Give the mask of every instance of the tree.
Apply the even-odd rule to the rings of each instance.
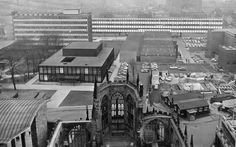
[[[17,66],[19,65],[22,58],[18,53],[14,52],[9,50],[7,54],[6,53],[5,57],[8,61],[8,65],[11,76],[12,82],[14,89],[15,91],[16,89],[15,74],[15,73],[17,70]]]

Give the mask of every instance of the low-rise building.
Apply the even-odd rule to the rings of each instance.
[[[102,43],[96,42],[74,42],[63,48],[54,54],[42,63],[39,66],[39,81],[55,81],[57,82],[62,81],[85,82],[94,82],[96,76],[98,82],[102,82],[108,70],[112,64],[114,59],[114,48],[103,48]]]
[[[236,47],[228,46],[220,46],[219,51],[219,65],[225,70],[232,72],[236,72]],[[236,44],[236,38],[235,40],[235,46]]]
[[[194,120],[195,118],[196,117],[200,115],[207,114],[210,112],[209,107],[208,101],[204,99],[204,95],[203,95],[200,93],[183,93],[185,94],[169,95],[162,95],[161,97],[165,104],[171,108],[173,108],[176,113],[182,117],[186,117],[190,120]]]

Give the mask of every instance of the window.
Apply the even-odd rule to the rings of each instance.
[[[56,67],[56,73],[59,74],[60,72],[60,68],[58,67]]]
[[[64,73],[67,74],[68,73],[67,68],[67,67],[62,68],[64,69]]]
[[[43,73],[47,73],[47,67],[43,67]]]
[[[76,69],[77,74],[80,74],[80,68],[78,66]]]
[[[93,68],[93,74],[96,75],[97,73],[97,68]]]
[[[88,68],[85,68],[85,74],[88,74]]]
[[[68,74],[72,74],[72,67],[68,67]]]
[[[52,68],[52,74],[55,74],[56,72],[56,67],[52,67],[51,70]]]
[[[71,67],[72,71],[72,74],[75,75],[76,73],[76,68],[75,67]]]
[[[88,74],[93,74],[93,70],[90,66],[90,68],[88,68]]]
[[[97,81],[100,82],[101,82],[101,75],[98,75],[97,77]]]
[[[46,75],[44,75],[44,81],[48,81],[48,76]]]
[[[44,76],[42,75],[40,75],[39,79],[42,80],[44,80]]]
[[[81,74],[84,74],[85,72],[84,68],[81,68],[80,70]]]
[[[64,73],[63,67],[60,67],[60,73]]]
[[[40,67],[39,70],[40,73],[43,73],[43,67]]]
[[[49,67],[47,69],[49,74],[50,72],[51,74],[51,67]]]
[[[200,112],[204,111],[203,110],[203,108],[201,107],[197,110]]]
[[[89,76],[87,75],[85,75],[85,82],[88,82],[89,80]]]

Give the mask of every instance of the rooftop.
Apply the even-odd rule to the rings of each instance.
[[[201,99],[197,100],[185,102],[182,102],[177,104],[180,110],[186,110],[198,107],[201,107],[208,106],[208,104],[206,100],[199,100]]]
[[[70,62],[65,63],[61,62],[65,57],[62,54],[62,50],[60,50],[46,60],[42,63],[41,62],[40,66],[72,66],[76,67],[81,66],[100,67],[102,66],[112,51],[114,49],[110,48],[103,48],[98,55],[98,56],[94,57],[96,56],[85,57],[77,56]]]
[[[73,42],[71,43],[67,46],[62,49],[87,49],[94,50],[98,48],[101,44],[100,42]]]
[[[200,93],[186,93],[182,94],[172,95],[169,96],[170,100],[173,98],[174,102],[188,100],[192,99],[196,99],[203,98],[203,95]]]
[[[227,29],[226,32],[227,33],[234,35],[236,35],[236,29]]]
[[[9,142],[12,138],[16,136],[23,131],[31,126],[31,124],[35,116],[42,105],[43,105],[44,101],[40,100],[32,99],[34,100],[26,99],[9,99],[7,100],[0,100],[0,123],[1,121],[0,128],[1,131],[0,136],[0,143],[5,143]]]

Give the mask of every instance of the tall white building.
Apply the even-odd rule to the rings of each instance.
[[[64,45],[74,41],[92,41],[92,23],[91,14],[89,13],[82,13],[78,10],[64,10],[63,12],[59,13],[18,13],[13,14],[12,19],[13,22],[14,36],[16,40],[33,40],[37,41],[40,40],[44,40],[44,42],[52,43],[59,42],[59,43]]]

